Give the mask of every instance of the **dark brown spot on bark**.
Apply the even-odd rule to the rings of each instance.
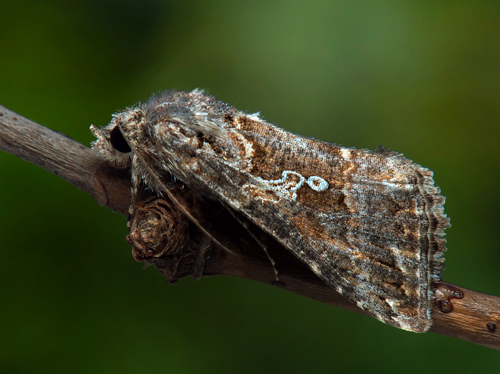
[[[441,312],[445,313],[449,313],[453,311],[453,307],[452,303],[447,300],[436,300],[436,303]]]
[[[453,306],[451,302],[452,299],[463,299],[464,295],[463,291],[459,288],[453,285],[443,282],[439,282],[436,287],[435,294],[435,300],[436,304],[443,313],[448,313],[453,311]]]
[[[496,324],[492,322],[488,322],[486,325],[489,332],[494,333],[496,330]]]

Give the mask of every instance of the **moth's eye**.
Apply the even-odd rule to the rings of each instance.
[[[122,153],[128,153],[132,151],[130,147],[125,139],[122,134],[118,126],[116,126],[110,133],[110,141],[115,150]]]

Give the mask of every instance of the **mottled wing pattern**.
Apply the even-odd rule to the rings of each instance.
[[[170,91],[154,98],[145,104],[116,115],[109,127],[118,126],[133,151],[132,168],[135,182],[145,181],[150,188],[162,191],[162,173],[167,172],[200,193],[209,195],[245,215],[265,231],[276,238],[328,284],[379,320],[403,329],[420,332],[429,329],[433,286],[443,267],[443,254],[445,250],[444,229],[450,225],[443,211],[444,199],[434,185],[430,171],[392,152],[351,149],[292,134],[263,121],[257,115],[247,115],[213,97],[195,91],[188,93]]]
[[[211,170],[199,178],[223,201],[249,218],[276,238],[305,263],[321,278],[360,307],[384,322],[410,331],[426,331],[430,325],[429,313],[432,300],[432,285],[438,278],[443,265],[444,240],[442,234],[449,221],[442,214],[443,199],[434,185],[429,171],[394,153],[349,149],[293,135],[262,122],[239,117],[238,133],[248,142],[245,149],[253,149],[252,165],[243,171],[209,152],[198,158],[201,170]]]

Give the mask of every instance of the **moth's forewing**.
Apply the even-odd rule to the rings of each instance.
[[[328,284],[379,320],[403,329],[419,332],[426,331],[430,326],[430,313],[434,285],[443,267],[445,244],[443,233],[449,222],[443,212],[444,199],[434,185],[430,171],[392,152],[349,149],[289,133],[261,120],[256,116],[249,116],[212,97],[196,92],[169,92],[138,108],[140,114],[121,124],[121,128],[141,167],[135,167],[136,179],[144,179],[154,184],[166,170],[200,193],[207,194],[245,215],[262,229],[276,238]]]

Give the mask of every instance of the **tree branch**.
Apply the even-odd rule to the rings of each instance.
[[[17,114],[0,105],[0,149],[41,167],[46,170],[64,179],[90,195],[100,204],[113,210],[126,214],[130,198],[130,183],[126,172],[113,168],[99,158],[97,153],[74,140],[64,134],[51,130]]]
[[[130,198],[130,177],[126,171],[115,169],[99,158],[97,153],[61,133],[43,127],[5,108],[0,105],[0,149],[33,163],[61,177],[92,196],[98,203],[113,210],[127,214]],[[319,301],[360,313],[364,312],[323,282],[305,265],[291,254],[270,236],[266,239],[269,251],[276,262],[280,273],[280,282],[276,283],[274,271],[262,249],[255,245],[250,235],[224,207],[192,194],[188,189],[175,188],[172,193],[187,206],[210,206],[210,216],[206,220],[211,223],[211,233],[235,254],[220,250],[207,257],[201,276],[228,275],[250,279],[274,285]],[[430,331],[440,334],[455,337],[500,350],[500,298],[468,290],[444,283],[438,283],[436,290],[436,302],[431,314],[433,325]],[[152,261],[163,274],[172,275],[171,268],[173,262],[167,258]],[[180,271],[172,281],[194,273]],[[259,229],[246,220],[251,232]]]

